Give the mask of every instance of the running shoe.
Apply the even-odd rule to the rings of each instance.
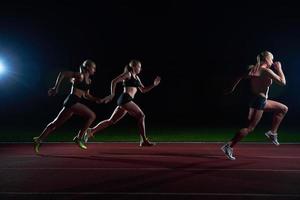
[[[37,153],[39,153],[39,149],[41,144],[41,139],[40,141],[39,137],[35,137],[33,138],[34,146],[34,151]]]
[[[82,140],[83,139],[79,139],[78,136],[75,136],[73,140],[81,149],[87,149],[87,147]]]
[[[139,146],[142,147],[147,147],[156,145],[156,143],[149,142],[148,140],[144,141],[141,141]]]
[[[221,149],[225,154],[227,158],[231,160],[235,160],[236,159],[233,155],[233,148],[230,147],[229,144],[225,144],[225,145],[221,147]]]
[[[281,145],[279,144],[277,134],[275,134],[270,131],[269,131],[265,133],[265,135],[269,140],[270,138],[271,142],[277,146]]]

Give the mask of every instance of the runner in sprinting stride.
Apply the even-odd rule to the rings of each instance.
[[[281,63],[277,61],[273,63],[273,56],[269,51],[264,51],[257,56],[257,64],[250,66],[247,74],[238,78],[229,93],[233,92],[236,87],[241,80],[246,78],[250,79],[251,88],[252,92],[252,96],[249,103],[250,108],[248,118],[249,122],[247,127],[240,129],[238,133],[234,136],[232,140],[225,144],[221,149],[230,160],[235,160],[235,157],[233,155],[233,147],[244,137],[254,130],[256,126],[260,120],[262,116],[264,111],[269,112],[274,112],[273,120],[271,128],[268,132],[265,133],[266,137],[270,139],[275,145],[279,146],[277,131],[281,122],[288,110],[287,106],[281,103],[272,100],[268,100],[268,96],[269,88],[273,81],[278,84],[283,86],[286,85],[286,81],[285,76],[282,69]],[[271,65],[275,69],[273,70],[271,69]]]
[[[41,144],[47,137],[51,133],[63,124],[74,115],[78,115],[84,118],[85,122],[83,126],[79,132],[77,136],[75,136],[73,140],[80,148],[85,149],[87,148],[82,140],[82,136],[95,119],[96,115],[94,112],[81,102],[82,98],[99,103],[108,102],[108,98],[103,98],[103,99],[92,96],[89,91],[91,83],[90,76],[94,75],[96,68],[96,64],[90,60],[86,60],[79,68],[79,72],[69,71],[60,72],[58,76],[56,81],[55,86],[48,91],[49,96],[53,96],[57,94],[60,85],[63,79],[68,79],[72,81],[72,88],[70,93],[64,101],[62,110],[60,111],[58,115],[53,121],[49,123],[43,131],[40,136],[33,138],[34,144],[34,149],[37,154]]]
[[[117,101],[117,106],[109,119],[102,121],[93,128],[88,128],[84,136],[85,143],[89,138],[94,136],[95,133],[101,131],[106,128],[116,123],[128,113],[137,120],[138,124],[138,128],[140,136],[140,146],[153,146],[154,144],[149,141],[146,136],[145,125],[145,115],[138,105],[133,101],[135,95],[138,89],[143,93],[147,92],[159,85],[161,79],[158,75],[155,79],[152,85],[145,87],[141,82],[138,76],[141,70],[141,62],[137,60],[131,60],[129,64],[125,67],[124,72],[111,81],[111,95],[109,96],[109,100],[113,99],[115,95],[115,90],[117,83],[122,82],[124,87],[123,92],[119,97]]]

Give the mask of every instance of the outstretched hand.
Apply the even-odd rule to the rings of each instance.
[[[51,87],[48,91],[48,95],[51,96],[55,96],[58,92],[54,87],[52,89]]]
[[[161,78],[162,77],[157,76],[155,79],[153,84],[155,85],[153,86],[156,86],[160,84]]]
[[[109,102],[113,99],[114,95],[111,95],[107,96],[101,99],[100,97],[96,102],[97,103],[101,104],[99,103],[105,103],[105,104]]]
[[[103,103],[103,99],[99,98],[96,99],[98,100],[94,101],[98,104],[99,104]]]
[[[104,101],[104,103],[108,103],[108,102],[112,101],[112,100],[114,97],[114,95],[110,95],[108,96],[103,99]]]

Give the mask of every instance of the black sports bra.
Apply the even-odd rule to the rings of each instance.
[[[138,79],[135,79],[131,74],[131,78],[129,79],[124,80],[123,82],[123,86],[126,87],[140,87],[142,86],[141,83]]]
[[[73,83],[73,87],[81,90],[86,91],[90,89],[90,84],[87,84],[85,80],[81,81],[76,81]]]

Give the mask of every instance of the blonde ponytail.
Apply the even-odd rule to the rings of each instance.
[[[127,64],[124,68],[124,73],[131,72],[132,70],[132,68],[128,65]]]
[[[266,57],[272,55],[270,56],[274,56],[268,51],[265,51],[261,52],[258,56],[257,54],[256,60],[256,64],[254,65],[250,65],[248,69],[250,70],[249,74],[252,75],[254,75],[259,69],[262,63],[262,61],[264,61]]]

